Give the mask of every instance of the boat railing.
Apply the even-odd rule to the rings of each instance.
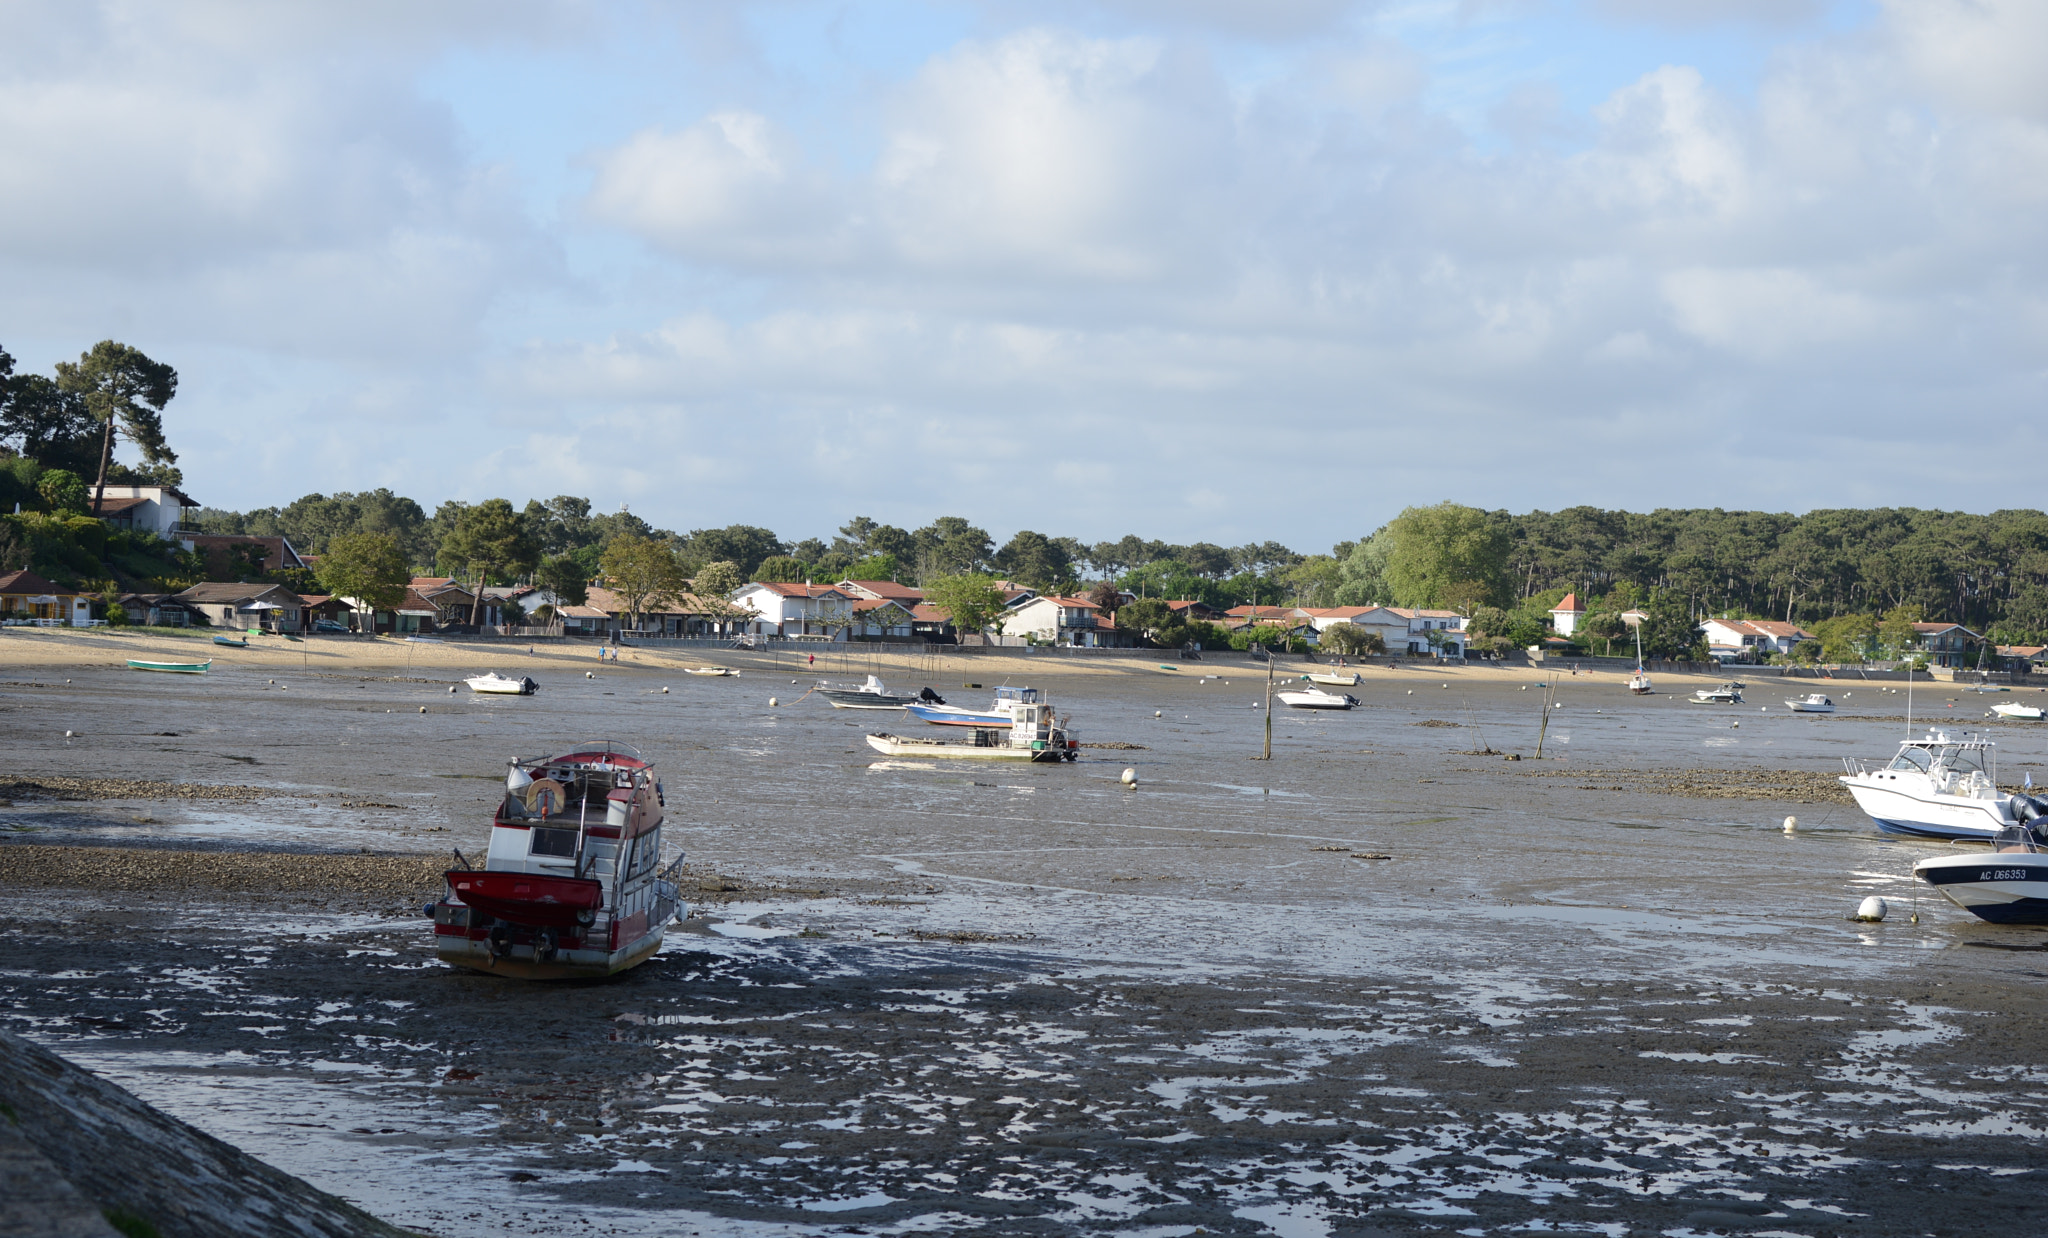
[[[1852,757],[1843,757],[1842,763],[1846,773],[1851,776],[1860,776],[1877,772],[1885,766],[1868,759]]]

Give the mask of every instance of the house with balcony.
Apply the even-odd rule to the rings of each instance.
[[[732,604],[755,613],[751,618],[740,621],[743,632],[795,640],[844,641],[852,624],[855,595],[836,587],[790,582],[752,582],[731,595]]]
[[[166,540],[179,540],[187,511],[196,511],[200,505],[173,486],[106,485],[94,515],[114,529],[149,533]]]
[[[1936,621],[1914,623],[1915,640],[1913,648],[1934,667],[1974,667],[1978,651],[1984,644],[1984,637],[1960,624]]]
[[[1795,624],[1777,621],[1755,620],[1708,619],[1695,628],[1706,637],[1710,655],[1718,661],[1755,662],[1772,655],[1790,655],[1800,641],[1816,639],[1811,633]]]
[[[1005,635],[1030,637],[1043,642],[1072,647],[1109,647],[1119,643],[1114,623],[1102,616],[1097,606],[1087,599],[1054,595],[1037,595],[1019,604],[1002,618],[1001,630]]]

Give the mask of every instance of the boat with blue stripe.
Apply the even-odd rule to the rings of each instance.
[[[1043,693],[1036,688],[1003,686],[995,689],[994,701],[988,709],[982,710],[913,701],[903,706],[909,713],[933,725],[980,727],[1010,727],[1015,720],[1017,707],[1044,703]]]

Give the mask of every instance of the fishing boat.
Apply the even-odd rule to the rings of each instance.
[[[869,745],[885,755],[931,758],[1052,762],[1077,758],[1078,744],[1072,731],[1055,717],[1051,705],[1040,702],[1016,704],[1007,726],[976,728],[967,740],[914,738],[878,733],[867,736]]]
[[[1903,740],[1895,757],[1886,764],[1845,757],[1845,774],[1839,777],[1857,803],[1884,833],[1931,838],[1987,840],[2016,823],[2014,801],[2026,798],[2002,793],[1996,783],[1995,743],[1963,733],[1959,739],[1942,730],[1929,730],[1924,738]]]
[[[2044,719],[2044,709],[2038,706],[2029,705],[2016,701],[2008,701],[1991,706],[1992,713],[2007,719],[2036,721]]]
[[[127,664],[131,670],[187,674],[204,674],[210,669],[211,658],[204,662],[177,662],[128,659]]]
[[[1017,707],[1044,703],[1044,695],[1036,688],[1002,686],[995,689],[993,701],[988,709],[983,710],[914,701],[903,706],[908,713],[934,725],[939,725],[1004,728],[1013,724]]]
[[[1942,855],[1920,861],[1914,866],[1913,875],[1931,885],[1953,904],[1993,924],[2048,924],[2048,831],[2043,831],[2039,815],[2045,806],[2035,799],[2015,796],[2026,801],[2020,810],[2036,816],[2001,830],[1991,838],[1992,851]]]
[[[739,673],[723,666],[703,666],[705,667],[684,668],[685,673],[702,676],[727,677],[735,676]]]
[[[1324,710],[1350,710],[1359,704],[1358,698],[1347,694],[1330,693],[1319,687],[1313,686],[1306,688],[1278,690],[1274,695],[1283,703],[1293,708]]]
[[[212,644],[219,646],[242,648],[248,648],[248,642],[246,636],[238,639],[224,634],[217,634],[212,637]]]
[[[497,695],[532,695],[537,692],[538,683],[529,677],[510,677],[494,672],[467,678],[464,682],[474,693]]]
[[[1316,684],[1330,686],[1356,686],[1362,682],[1360,675],[1354,671],[1342,672],[1310,672],[1305,675],[1305,679]]]
[[[650,764],[635,749],[608,741],[583,745],[564,755],[512,760],[482,869],[473,867],[457,852],[460,866],[444,872],[445,895],[431,906],[437,954],[444,962],[518,978],[544,980],[604,977],[636,966],[657,953],[668,925],[684,913],[677,884],[683,856],[664,858],[662,789]]]
[[[821,683],[812,690],[832,704],[834,708],[853,709],[899,710],[912,701],[923,701],[944,704],[943,700],[927,687],[917,694],[903,694],[891,693],[877,676],[870,674],[861,685],[837,685]]]
[[[1739,683],[1729,682],[1710,688],[1697,689],[1690,698],[1693,703],[1717,703],[1740,704],[1743,700],[1741,692],[1743,685]]]
[[[1809,693],[1786,701],[1787,706],[1795,713],[1822,714],[1833,714],[1836,710],[1836,706],[1828,696],[1818,693]]]

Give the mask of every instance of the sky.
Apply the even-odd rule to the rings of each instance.
[[[182,383],[164,421],[194,499],[230,509],[384,485],[423,502],[579,495],[677,530],[748,522],[798,540],[862,515],[908,527],[959,514],[995,532],[1324,547],[1368,534],[1406,506],[1451,500],[1491,509],[1908,506],[1984,511],[2033,505],[2048,360],[2048,5],[2034,0],[979,0],[716,3],[355,0],[345,5],[0,0],[0,345],[35,372],[114,337],[176,367]]]

